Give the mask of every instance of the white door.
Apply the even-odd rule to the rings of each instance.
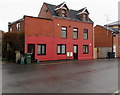
[[[115,52],[115,58],[116,56],[116,46],[114,44],[113,48],[113,52]]]

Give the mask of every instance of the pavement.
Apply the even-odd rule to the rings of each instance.
[[[120,60],[120,59],[99,59],[97,60],[90,60],[84,61],[70,60],[58,61],[42,62],[35,64],[14,64],[10,63],[2,62],[2,72],[2,92],[5,93],[117,93],[119,92],[118,85],[118,64]]]

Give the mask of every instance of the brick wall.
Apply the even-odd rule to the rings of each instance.
[[[95,25],[94,32],[94,39],[95,47],[112,47],[112,36],[111,31],[107,30],[106,29],[102,27],[97,25],[96,27]]]
[[[38,16],[39,17],[48,18],[52,18],[52,15],[49,10],[44,3],[43,5]]]
[[[52,20],[42,19],[41,18],[29,17],[26,16],[25,19],[25,32],[26,36],[32,36],[47,37],[52,37],[53,30],[53,26],[51,25],[53,25]]]
[[[11,23],[8,25],[8,31],[10,32],[14,31],[15,32],[24,32],[24,28],[25,24],[24,26],[24,20],[19,21],[18,19],[18,21]],[[17,30],[17,23],[20,23],[20,31]],[[12,31],[10,31],[10,28],[12,28]]]

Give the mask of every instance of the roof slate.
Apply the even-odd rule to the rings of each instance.
[[[114,28],[105,26],[97,25],[99,26],[112,32],[118,33],[119,32],[119,28]]]
[[[80,12],[81,12],[87,7],[83,8],[77,11]]]
[[[98,25],[110,31],[114,32],[114,30],[112,28],[104,26]]]
[[[81,21],[83,20],[79,17],[81,16],[76,15],[81,12],[86,8],[83,8],[79,10],[74,10],[70,9],[68,12],[68,19],[80,21]],[[46,3],[44,3],[50,11],[53,16],[55,16],[59,17],[59,14],[54,10],[57,8],[63,4],[63,3],[59,5],[58,6]],[[88,22],[87,20],[86,22],[91,23],[95,23],[89,18]]]
[[[62,3],[56,6],[56,8],[58,8],[62,6],[65,2]]]
[[[118,21],[108,24],[104,25],[107,26],[107,25],[110,26],[116,26],[120,25],[120,21]]]

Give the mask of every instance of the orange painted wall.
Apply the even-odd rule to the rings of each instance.
[[[26,36],[32,36],[47,37],[52,37],[53,29],[53,25],[52,20],[48,20],[39,18],[31,17],[26,16],[25,19],[25,32]]]

